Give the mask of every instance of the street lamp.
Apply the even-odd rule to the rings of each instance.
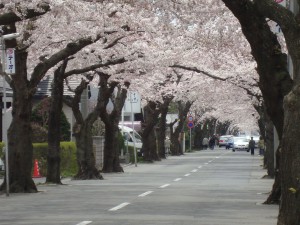
[[[2,129],[4,140],[3,140],[5,144],[4,146],[5,152],[5,161],[6,181],[6,196],[9,196],[9,175],[8,150],[7,135],[7,131],[4,121],[6,121],[6,110],[7,112],[6,103],[6,82],[5,77],[6,73],[5,69],[6,67],[5,63],[6,59],[6,53],[5,40],[9,40],[14,39],[21,35],[18,33],[14,33],[3,35],[3,31],[1,29],[0,32],[0,41],[2,53],[1,61],[2,61],[3,90],[3,105],[4,105],[3,109],[4,113],[3,116]]]

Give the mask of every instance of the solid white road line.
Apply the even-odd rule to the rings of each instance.
[[[141,197],[144,197],[152,193],[154,191],[148,191],[139,195],[137,196]]]
[[[183,176],[187,176],[185,177],[192,175],[188,173]]]
[[[177,178],[173,180],[176,181],[174,182],[179,181],[183,178]]]
[[[161,186],[160,187],[160,188],[164,188],[169,186],[171,184],[165,184]]]
[[[198,171],[199,170],[195,169],[190,172],[193,172],[194,173]]]
[[[86,225],[92,223],[92,221],[83,221],[77,224],[75,225]]]
[[[126,202],[124,203],[122,203],[119,205],[108,210],[111,211],[116,211],[130,204],[131,203]]]

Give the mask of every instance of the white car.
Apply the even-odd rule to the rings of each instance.
[[[129,127],[125,126],[119,125],[119,128],[123,135],[125,140],[125,146],[128,146],[126,145],[133,147],[135,146],[138,156],[142,156],[142,151],[141,153],[142,146],[142,142],[141,137],[136,131]]]
[[[245,150],[249,151],[249,139],[245,137],[233,137],[233,151],[238,150]]]

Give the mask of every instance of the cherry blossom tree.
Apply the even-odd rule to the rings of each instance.
[[[101,39],[103,42],[110,43],[109,35],[118,34],[127,31],[126,21],[114,16],[111,22],[106,25],[102,15],[99,16],[97,5],[104,10],[104,5],[109,12],[116,6],[109,4],[101,4],[95,5],[86,1],[48,1],[51,10],[44,16],[39,17],[35,20],[26,20],[26,10],[22,11],[22,7],[32,7],[40,1],[32,1],[29,5],[24,4],[19,1],[8,1],[1,10],[1,13],[10,10],[21,19],[12,19],[9,32],[20,32],[22,35],[18,42],[18,48],[16,51],[16,63],[18,76],[13,76],[9,82],[14,91],[13,104],[13,120],[8,133],[10,160],[11,160],[10,167],[11,172],[10,176],[11,192],[27,192],[36,191],[36,188],[31,178],[31,163],[32,151],[30,122],[31,106],[31,101],[38,83],[45,75],[48,71],[60,62],[79,51],[83,48]],[[7,42],[7,47],[16,47],[16,42]],[[111,18],[110,15],[106,14],[106,18]],[[12,141],[18,139],[18,144]],[[124,8],[121,4],[118,8]],[[2,184],[2,190],[6,186]]]

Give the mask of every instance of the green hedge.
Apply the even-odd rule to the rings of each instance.
[[[60,143],[61,151],[60,155],[61,159],[61,176],[65,177],[68,176],[73,176],[77,173],[78,169],[76,158],[76,144],[73,142],[62,142]],[[48,144],[46,143],[33,143],[33,163],[36,158],[38,160],[39,168],[39,170],[42,176],[46,176],[47,170],[47,158]]]
[[[129,162],[131,163],[135,163],[134,154],[134,150],[133,146],[128,146],[129,155],[130,157]],[[137,162],[142,162],[143,161],[143,157],[137,156]]]
[[[0,158],[3,159],[4,155],[3,149],[4,145],[4,143],[2,142],[0,142]]]

